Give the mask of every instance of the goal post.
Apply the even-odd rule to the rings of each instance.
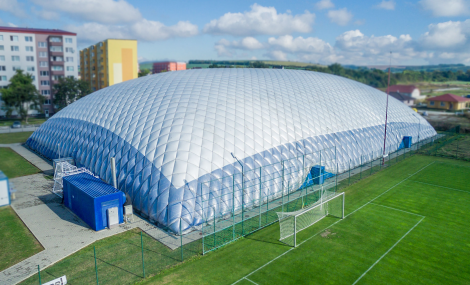
[[[344,210],[345,194],[343,192],[310,207],[294,212],[278,212],[277,214],[279,219],[280,231],[280,241],[294,247],[297,245],[297,233],[311,226],[327,216],[333,216],[342,219],[344,218]]]

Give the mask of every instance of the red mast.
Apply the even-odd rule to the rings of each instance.
[[[383,166],[385,161],[386,145],[387,127],[388,112],[388,108],[389,90],[390,82],[391,64],[391,56],[392,52],[390,52],[390,62],[388,75],[388,79],[387,90],[386,89],[387,94],[386,105],[385,124],[384,140],[383,153]]]

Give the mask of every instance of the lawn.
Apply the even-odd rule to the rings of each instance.
[[[401,156],[399,160],[381,171],[375,165],[373,171],[366,170],[364,174],[369,176],[359,181],[354,177],[351,186],[344,188],[346,196],[345,219],[327,217],[298,234],[296,249],[279,242],[279,225],[276,223],[203,256],[198,255],[201,243],[197,241],[185,247],[185,262],[181,263],[181,251],[169,249],[145,234],[142,235],[146,277],[143,272],[140,230],[136,229],[102,240],[41,271],[42,281],[48,281],[66,274],[70,284],[90,284],[96,282],[93,246],[96,246],[98,274],[100,284],[132,284],[138,282],[145,284],[231,284],[239,280],[238,284],[285,284],[341,284],[365,283],[380,284],[413,284],[417,283],[436,284],[458,284],[470,279],[470,261],[467,257],[470,253],[470,218],[467,214],[470,197],[470,187],[466,181],[467,174],[470,170],[470,163],[433,157],[416,155],[405,159]],[[32,276],[21,284],[37,284],[38,276]]]
[[[141,233],[140,229],[135,229],[98,241],[48,268],[41,270],[41,279],[43,282],[52,280],[61,276],[66,275],[69,284],[96,284],[96,276],[94,258],[94,246],[96,249],[98,273],[99,284],[133,284],[143,279],[142,246],[144,255],[146,275],[147,276],[153,272],[158,272],[181,261],[180,251],[176,250],[172,251],[143,232],[141,245]],[[38,284],[38,276],[34,275],[20,284]]]
[[[24,143],[30,137],[33,132],[15,132],[11,133],[0,133],[0,144],[5,144],[20,143]]]
[[[282,284],[354,284],[416,284],[463,284],[470,279],[470,235],[468,209],[470,198],[470,186],[466,181],[470,168],[469,163],[424,156],[414,156],[346,188],[346,216],[344,220],[328,217],[298,234],[298,243],[303,243],[294,249],[279,242],[279,229],[277,223],[196,260],[191,260],[144,281],[145,284],[230,284],[237,281],[241,284]]]
[[[39,125],[43,123],[48,119],[45,118],[28,118],[28,123],[27,125],[25,120],[20,121],[22,122],[20,123],[24,126],[31,125]],[[21,120],[19,119],[3,119],[1,120],[0,121],[0,127],[5,126],[11,126],[15,121],[19,121]]]
[[[38,173],[41,171],[15,152],[9,148],[0,148],[0,170],[4,172],[7,177],[12,178],[34,174]]]
[[[0,207],[0,271],[1,271],[35,254],[43,250],[43,248],[19,218],[10,206]]]

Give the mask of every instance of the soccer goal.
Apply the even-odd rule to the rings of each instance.
[[[344,192],[332,197],[324,201],[322,201],[307,208],[293,212],[278,212],[277,214],[279,219],[280,231],[280,241],[296,248],[297,242],[297,233],[309,227],[327,216],[332,216],[344,219],[344,207],[345,197]]]

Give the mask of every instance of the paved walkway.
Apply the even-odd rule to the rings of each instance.
[[[0,133],[8,133],[25,132],[32,132],[38,129],[39,128],[39,124],[38,126],[26,127],[19,128],[3,127],[0,128]]]
[[[77,251],[100,239],[124,232],[133,228],[140,228],[148,234],[173,250],[179,247],[181,242],[180,238],[164,231],[145,220],[135,215],[132,222],[110,230],[94,231],[61,203],[61,198],[51,192],[53,181],[45,178],[46,174],[53,175],[53,169],[51,163],[32,152],[20,144],[0,144],[0,147],[9,147],[31,163],[40,169],[44,173],[10,179],[16,190],[16,198],[11,205],[20,218],[45,249],[41,252],[5,270],[0,273],[0,284],[16,284],[37,273],[37,266],[43,269],[59,261]],[[189,236],[183,239],[184,244],[194,240]]]
[[[14,143],[16,144],[0,144],[0,147],[8,147],[10,148],[28,161],[39,169],[44,172],[49,172],[46,174],[51,174],[53,169],[51,162],[48,161],[44,159],[37,155],[33,152],[24,147],[19,143]]]
[[[109,230],[108,229],[96,232],[76,216],[61,203],[61,198],[51,192],[53,181],[46,179],[44,174],[36,174],[28,176],[11,179],[17,190],[15,199],[11,205],[20,218],[44,248],[44,250],[1,272],[0,273],[0,284],[16,284],[37,273],[37,266],[43,269],[55,263],[98,240],[135,228],[140,228],[172,249],[180,246],[180,239],[165,232],[135,215],[134,221]]]

